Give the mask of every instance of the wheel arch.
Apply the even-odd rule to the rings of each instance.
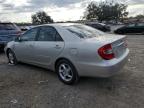
[[[57,58],[55,62],[54,67],[56,70],[57,63],[62,60],[67,60],[68,61],[75,67],[74,63],[69,59],[64,57],[59,57],[61,58]]]
[[[57,63],[62,60],[66,60],[67,61],[71,64],[73,69],[74,69],[74,76],[72,80],[71,81],[73,82],[68,82],[66,83],[65,81],[61,80],[60,75],[59,77],[59,73],[58,75],[60,80],[66,84],[71,85],[72,85],[78,82],[80,78],[79,74],[77,70],[77,69],[72,61],[64,57],[60,57],[62,58],[58,58],[55,63],[55,71],[56,69]]]

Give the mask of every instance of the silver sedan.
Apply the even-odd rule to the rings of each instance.
[[[127,47],[126,40],[125,36],[118,35],[106,34],[96,29],[89,27],[85,25],[72,23],[64,23],[62,24],[51,24],[41,25],[33,28],[29,30],[13,41],[9,42],[6,47],[5,50],[7,56],[10,64],[17,64],[18,62],[22,62],[39,66],[50,69],[57,72],[59,79],[66,84],[73,84],[78,81],[80,76],[101,77],[109,77],[116,74],[123,67],[127,60],[129,51]]]

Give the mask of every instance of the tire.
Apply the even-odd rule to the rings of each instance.
[[[71,85],[78,83],[79,79],[78,73],[77,72],[73,64],[67,60],[60,60],[56,65],[56,71],[58,75],[59,80],[63,82],[64,84]]]
[[[125,31],[117,30],[113,32],[116,34],[122,34],[123,36],[124,32]]]
[[[0,52],[4,52],[4,45],[0,45]]]
[[[4,52],[2,48],[0,48],[0,53],[3,53]]]
[[[118,34],[122,34],[123,36],[124,32],[123,31],[119,31]]]
[[[17,63],[17,60],[15,55],[13,51],[9,49],[7,52],[7,55],[9,64],[14,65],[18,64]]]

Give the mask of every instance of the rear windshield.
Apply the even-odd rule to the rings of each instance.
[[[91,38],[99,36],[106,34],[105,33],[94,28],[84,25],[69,25],[71,26],[66,26],[66,28],[67,30],[81,38]]]
[[[0,23],[0,30],[16,30],[17,29],[15,25],[10,23]]]

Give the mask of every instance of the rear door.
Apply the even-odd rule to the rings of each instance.
[[[17,41],[16,40],[14,49],[15,51],[16,55],[19,60],[29,62],[33,62],[35,59],[34,46],[36,37],[39,29],[38,28],[35,28],[31,29],[25,33],[21,36],[21,41]]]
[[[34,47],[35,51],[36,59],[35,57],[36,63],[43,65],[47,65],[47,66],[51,64],[54,59],[61,53],[64,47],[64,42],[60,35],[59,34],[54,27],[48,26],[42,26],[41,28],[40,26],[39,36],[38,34],[37,41],[35,43]]]

